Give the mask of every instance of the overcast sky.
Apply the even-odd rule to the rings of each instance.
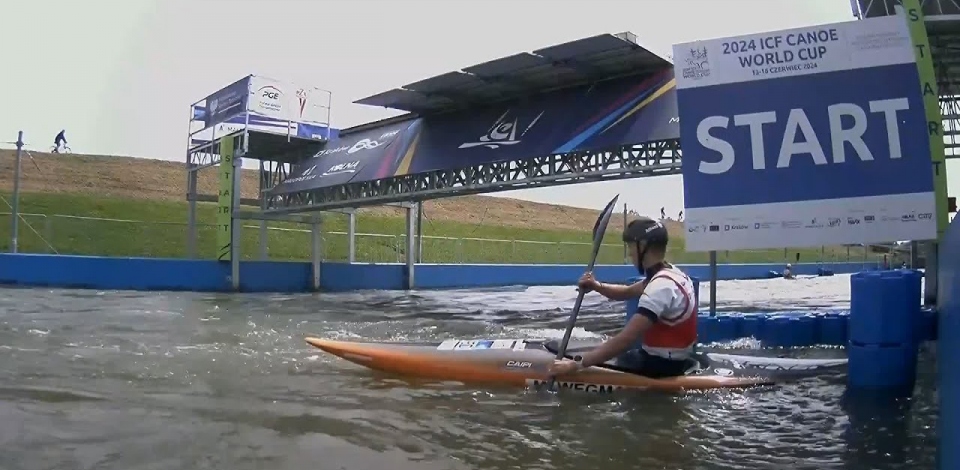
[[[0,142],[15,140],[17,130],[25,130],[27,143],[38,149],[49,148],[56,132],[65,127],[73,152],[124,155],[182,161],[185,153],[189,104],[250,73],[333,90],[333,126],[341,128],[398,114],[383,109],[351,104],[353,100],[424,78],[504,56],[602,33],[634,32],[642,45],[666,55],[674,43],[854,19],[848,0],[256,0],[33,0],[14,2],[4,8],[4,21],[0,31],[0,56],[4,61],[4,99],[0,114]],[[601,207],[616,191],[630,205],[651,216],[665,205],[671,215],[682,209],[681,177],[674,176],[503,193],[511,197],[586,207]]]

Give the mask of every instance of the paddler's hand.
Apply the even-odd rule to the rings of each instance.
[[[569,375],[578,372],[582,368],[580,363],[569,359],[564,359],[560,360],[555,360],[548,368],[550,375],[553,376]]]
[[[582,275],[578,282],[578,287],[582,292],[587,293],[597,289],[600,283],[596,280],[592,272],[588,271]]]

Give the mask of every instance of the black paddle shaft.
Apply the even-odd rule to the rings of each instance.
[[[586,271],[593,271],[600,251],[607,226],[615,208],[619,195],[616,195],[607,205],[600,215],[595,224],[593,231],[593,245],[591,258]],[[557,351],[556,359],[559,360],[564,358],[585,294],[584,290],[580,290],[572,311],[569,318],[564,335]],[[552,390],[556,378],[551,376],[548,389]]]

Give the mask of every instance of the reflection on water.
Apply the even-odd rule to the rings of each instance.
[[[301,342],[304,335],[401,340],[437,340],[452,337],[560,336],[576,293],[572,288],[516,288],[510,289],[291,295],[232,295],[0,289],[0,346],[6,359],[0,365],[0,442],[4,450],[3,469],[80,468],[167,469],[197,468],[284,469],[581,469],[591,468],[694,469],[732,469],[736,468],[883,469],[931,468],[935,454],[933,360],[926,355],[920,371],[920,390],[912,400],[886,404],[844,397],[843,378],[820,377],[773,389],[700,393],[684,395],[644,394],[613,396],[553,395],[513,389],[481,389],[405,380],[378,374],[320,353]],[[724,311],[760,311],[846,308],[848,276],[811,279],[720,282],[718,304]],[[588,295],[575,336],[594,336],[616,329],[622,317],[621,305]],[[710,289],[702,285],[703,303]]]

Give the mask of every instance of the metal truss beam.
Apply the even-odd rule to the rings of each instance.
[[[221,157],[219,151],[219,140],[209,142],[193,147],[188,152],[188,171],[196,172],[206,168],[216,166],[220,163]]]
[[[673,139],[617,148],[605,151],[568,153],[537,158],[475,165],[467,168],[452,170],[442,170],[373,181],[354,183],[271,197],[265,212],[276,214],[331,210],[336,208],[373,206],[415,200],[423,200],[501,191],[653,176],[679,174],[681,158],[679,141]]]

